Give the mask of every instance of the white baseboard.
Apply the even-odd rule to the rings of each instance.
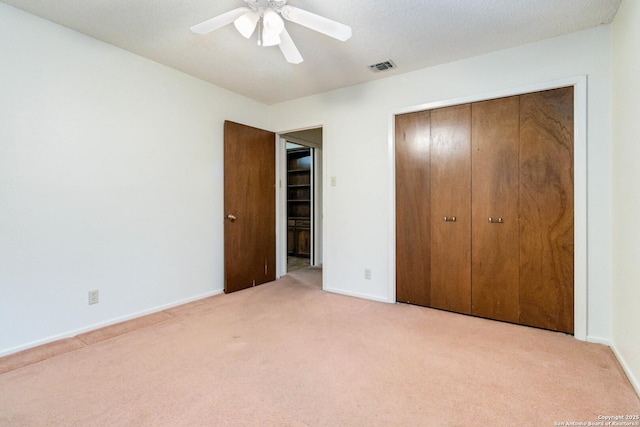
[[[634,374],[630,368],[626,361],[622,355],[618,350],[614,344],[611,344],[610,347],[621,365],[629,380],[639,397],[640,397],[640,382]]]
[[[369,295],[365,294],[361,294],[356,292],[352,292],[341,290],[343,289],[329,288],[326,287],[322,290],[329,292],[337,294],[349,296],[379,302],[389,303],[392,302],[387,299]]]
[[[84,333],[147,315],[159,312],[178,306],[206,298],[217,295],[222,294],[224,290],[220,289],[170,303],[124,316],[97,323],[63,333],[51,336],[19,346],[3,350],[0,350],[0,357],[6,356],[21,351],[60,340],[73,337],[78,335]]]
[[[586,340],[587,342],[601,344],[611,347],[612,345],[610,339],[598,337],[587,335]]]
[[[640,396],[640,381],[636,377],[630,368],[626,361],[622,355],[618,350],[613,342],[609,339],[601,338],[602,337],[587,336],[587,342],[588,342],[606,345],[611,349],[614,355],[622,367],[630,382],[638,395]]]

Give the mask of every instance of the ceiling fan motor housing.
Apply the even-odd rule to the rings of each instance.
[[[286,5],[287,1],[285,0],[244,0],[252,10],[257,10],[270,8],[278,12],[278,14],[285,5]]]

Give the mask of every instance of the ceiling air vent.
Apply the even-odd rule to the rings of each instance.
[[[373,72],[377,72],[384,71],[396,68],[397,67],[395,63],[391,60],[390,60],[371,65],[369,67]]]

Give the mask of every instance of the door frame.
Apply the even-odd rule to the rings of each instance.
[[[325,153],[326,143],[326,124],[318,124],[276,132],[276,266],[276,277],[281,277],[287,273],[287,200],[286,193],[287,171],[287,157],[286,140],[283,135],[293,132],[322,128],[322,139],[320,148],[310,146],[314,155],[312,160],[313,164],[312,168],[314,176],[312,178],[313,186],[312,190],[313,194],[311,218],[313,227],[310,266],[317,266],[322,265],[326,259],[326,246],[327,233],[326,224],[324,220],[326,207],[326,157]],[[317,196],[321,196],[322,202],[318,210]],[[325,288],[324,275],[321,288]],[[319,162],[321,167],[316,167]],[[322,191],[317,191],[320,186]],[[318,262],[320,257],[323,262]],[[317,179],[319,174],[321,179]]]
[[[388,232],[390,237],[388,290],[389,302],[396,302],[396,196],[395,189],[396,183],[395,160],[395,116],[403,114],[517,95],[571,86],[574,88],[574,338],[583,341],[587,341],[588,303],[588,259],[587,236],[588,232],[587,215],[587,76],[581,75],[573,77],[494,91],[460,98],[448,99],[392,110],[389,115],[388,138],[389,162],[388,167],[390,179],[389,190],[390,195]]]

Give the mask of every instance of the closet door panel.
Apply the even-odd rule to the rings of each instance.
[[[430,111],[425,111],[396,116],[395,128],[396,158],[396,301],[426,306],[430,306],[430,243],[431,239],[430,220],[430,155],[429,151],[430,139]]]
[[[519,322],[519,256],[518,201],[518,149],[519,127],[519,97],[515,96],[476,103],[472,104],[472,300],[472,311],[474,315],[511,322]]]
[[[574,246],[573,143],[573,88],[563,88],[521,96],[520,139],[520,244],[520,323],[573,334]]]
[[[431,296],[431,306],[438,308],[464,313],[471,313],[471,227],[470,140],[471,108],[469,104],[432,110],[431,115]]]

